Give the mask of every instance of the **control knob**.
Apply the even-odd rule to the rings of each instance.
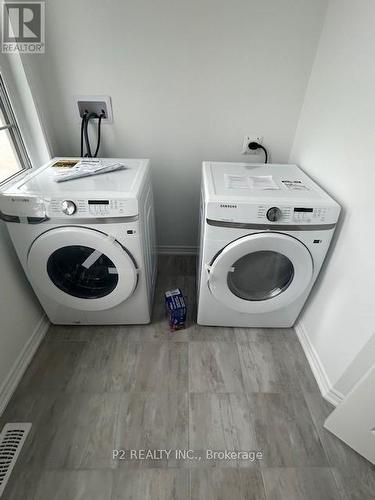
[[[269,221],[274,222],[280,220],[282,216],[282,212],[280,208],[276,207],[271,207],[267,212],[266,216]]]
[[[72,215],[77,211],[77,207],[75,203],[73,201],[69,200],[62,201],[61,208],[64,214],[68,215]]]

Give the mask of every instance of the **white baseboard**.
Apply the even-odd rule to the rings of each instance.
[[[333,387],[315,349],[310,340],[309,336],[303,323],[299,320],[294,327],[298,338],[304,351],[320,390],[323,398],[335,406],[341,403],[344,398],[343,394],[342,394]]]
[[[159,246],[158,249],[158,254],[161,255],[197,255],[198,253],[198,247],[196,246],[181,246],[175,245],[177,246]]]
[[[50,325],[50,323],[46,315],[43,315],[29,340],[16,360],[9,374],[2,385],[0,387],[0,415],[2,414],[6,407],[22,377],[34,355],[37,349],[44,337]]]

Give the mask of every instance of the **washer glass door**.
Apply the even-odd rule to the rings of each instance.
[[[134,259],[124,247],[113,237],[95,229],[65,226],[51,229],[39,236],[33,243],[29,251],[27,265],[32,284],[51,299],[64,306],[80,310],[92,311],[109,309],[125,301],[133,294],[138,282],[138,271]]]
[[[81,245],[70,245],[58,249],[53,252],[48,259],[47,264],[47,273],[54,284],[60,289],[66,293],[75,297],[86,299],[95,299],[104,297],[109,294],[116,288],[118,281],[118,271],[114,263],[105,255],[93,248]]]
[[[306,290],[311,282],[313,274],[313,262],[310,252],[304,244],[294,237],[282,233],[264,232],[250,235],[240,238],[227,245],[215,258],[208,267],[209,271],[208,286],[215,298],[228,308],[241,312],[247,313],[270,312],[286,306],[291,303]]]

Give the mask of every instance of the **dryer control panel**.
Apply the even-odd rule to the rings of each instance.
[[[265,205],[258,206],[257,218],[271,222],[275,222],[293,224],[320,224],[326,222],[327,207],[302,207],[281,206],[281,207]]]
[[[339,213],[339,209],[338,205],[328,205],[308,204],[288,205],[280,203],[275,200],[262,203],[214,202],[208,202],[205,217],[210,220],[228,223],[275,225],[317,225],[336,224]]]

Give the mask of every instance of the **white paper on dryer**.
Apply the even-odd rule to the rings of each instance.
[[[224,179],[225,187],[229,189],[243,189],[266,190],[279,190],[280,188],[274,180],[272,175],[258,176],[232,175],[234,174],[224,174]]]

